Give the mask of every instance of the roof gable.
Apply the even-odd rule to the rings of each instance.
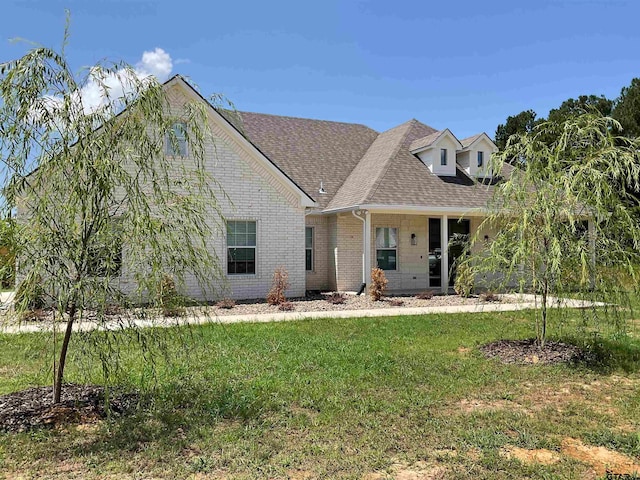
[[[443,138],[449,138],[456,144],[457,148],[462,149],[463,147],[461,143],[447,127],[445,130],[435,132],[413,141],[409,146],[409,151],[413,154],[419,153],[428,149],[436,147]]]
[[[312,207],[317,205],[313,198],[295,182],[292,178],[239,131],[237,127],[227,118],[215,109],[211,104],[180,75],[176,75],[164,83],[165,88],[177,87],[193,99],[197,101],[204,101],[209,108],[209,113],[210,119],[220,128],[215,134],[226,137],[229,141],[238,145],[243,149],[244,157],[257,161],[265,172],[276,179],[278,183],[298,198],[301,205],[305,207]]]
[[[371,145],[378,137],[379,133],[364,125],[244,112],[238,112],[240,127],[246,137],[256,145],[275,163],[286,172],[323,208],[327,206],[340,189],[345,181],[359,163]],[[319,193],[321,183],[325,193]]]
[[[493,151],[497,151],[498,148],[488,135],[483,132],[464,139],[460,141],[463,147],[463,151],[469,150],[476,147],[480,143],[484,141],[488,144]]]

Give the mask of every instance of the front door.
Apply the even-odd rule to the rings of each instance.
[[[429,218],[428,229],[428,251],[429,273],[429,287],[439,287],[442,285],[441,281],[441,255],[442,251],[441,244],[441,218]]]
[[[470,228],[470,221],[466,219],[459,220],[455,219],[449,219],[448,222],[449,246],[448,251],[448,263],[450,271],[449,276],[449,285],[453,287],[455,279],[458,260],[464,252],[467,246],[469,240]]]
[[[449,285],[453,286],[454,283],[457,259],[460,257],[464,250],[470,234],[470,221],[467,219],[449,219],[447,221],[449,246],[448,250],[449,280]],[[429,218],[428,229],[428,248],[429,270],[429,287],[442,287],[441,268],[442,243],[441,241],[441,218]]]

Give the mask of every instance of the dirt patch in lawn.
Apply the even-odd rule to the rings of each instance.
[[[545,449],[535,449],[529,450],[509,445],[500,450],[500,454],[507,459],[515,458],[521,462],[527,464],[537,463],[545,465],[551,465],[560,461],[561,457],[557,452]]]
[[[387,480],[391,479],[398,480],[442,480],[450,478],[449,472],[444,466],[431,464],[424,462],[418,462],[410,466],[399,463],[392,464],[389,468],[389,472],[373,472],[365,475],[362,480]]]
[[[482,412],[503,410],[516,411],[526,414],[530,413],[521,405],[515,402],[500,399],[496,400],[470,399],[463,399],[453,405],[452,412],[460,412],[466,414],[477,412]]]
[[[526,464],[535,464],[551,465],[560,461],[564,456],[585,464],[592,468],[597,476],[601,476],[609,474],[617,476],[628,476],[632,478],[640,473],[640,465],[630,457],[603,447],[598,447],[584,444],[579,440],[567,437],[562,440],[560,452],[543,449],[534,449],[530,450],[508,445],[500,450],[500,454],[506,458],[514,458]]]
[[[86,429],[88,424],[92,424],[107,416],[104,387],[91,385],[66,384],[63,388],[61,403],[54,405],[52,402],[53,390],[51,386],[43,387],[36,387],[0,396],[0,431],[13,432],[19,432],[37,428],[50,427],[72,424],[82,424]],[[138,395],[134,394],[124,394],[112,392],[109,397],[109,408],[112,414],[122,414],[137,402]]]
[[[589,465],[595,470],[598,475],[604,475],[608,473],[616,475],[633,475],[640,474],[640,465],[634,462],[632,458],[604,447],[597,447],[583,444],[580,440],[566,437],[562,442],[561,451],[564,455]]]
[[[495,358],[506,364],[551,364],[576,362],[585,358],[584,352],[576,346],[560,342],[551,341],[547,341],[543,349],[539,347],[534,339],[529,339],[525,340],[500,340],[479,347],[481,352],[488,358]]]

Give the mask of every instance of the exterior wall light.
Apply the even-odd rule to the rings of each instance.
[[[411,235],[411,245],[417,245],[417,240],[416,235],[417,234],[413,233]]]

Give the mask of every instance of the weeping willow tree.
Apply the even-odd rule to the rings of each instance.
[[[493,157],[491,167],[495,175],[503,178],[496,186],[486,217],[473,240],[476,254],[467,260],[477,274],[490,288],[534,293],[541,304],[535,315],[536,338],[539,345],[544,346],[552,297],[567,296],[618,302],[620,295],[637,286],[640,263],[640,219],[637,198],[632,194],[640,189],[640,144],[618,135],[621,126],[613,119],[594,113],[586,113],[560,123],[546,122],[534,128],[531,132],[512,136],[504,149]],[[481,241],[486,232],[491,232],[489,241]]]
[[[132,301],[151,304],[162,300],[168,275],[177,286],[194,277],[205,296],[214,288],[213,279],[219,277],[219,261],[209,241],[220,217],[215,196],[221,192],[205,167],[205,154],[210,135],[204,102],[171,104],[167,90],[154,76],[143,76],[125,63],[102,63],[74,74],[65,56],[67,29],[61,51],[38,46],[20,58],[0,65],[0,151],[3,168],[3,209],[17,214],[13,235],[13,250],[18,260],[18,294],[14,310],[19,315],[39,301],[53,307],[54,359],[54,403],[60,402],[67,356],[73,331],[81,328],[89,313],[92,325],[106,331],[114,328],[106,310]],[[122,320],[121,327],[136,328],[136,322]]]

